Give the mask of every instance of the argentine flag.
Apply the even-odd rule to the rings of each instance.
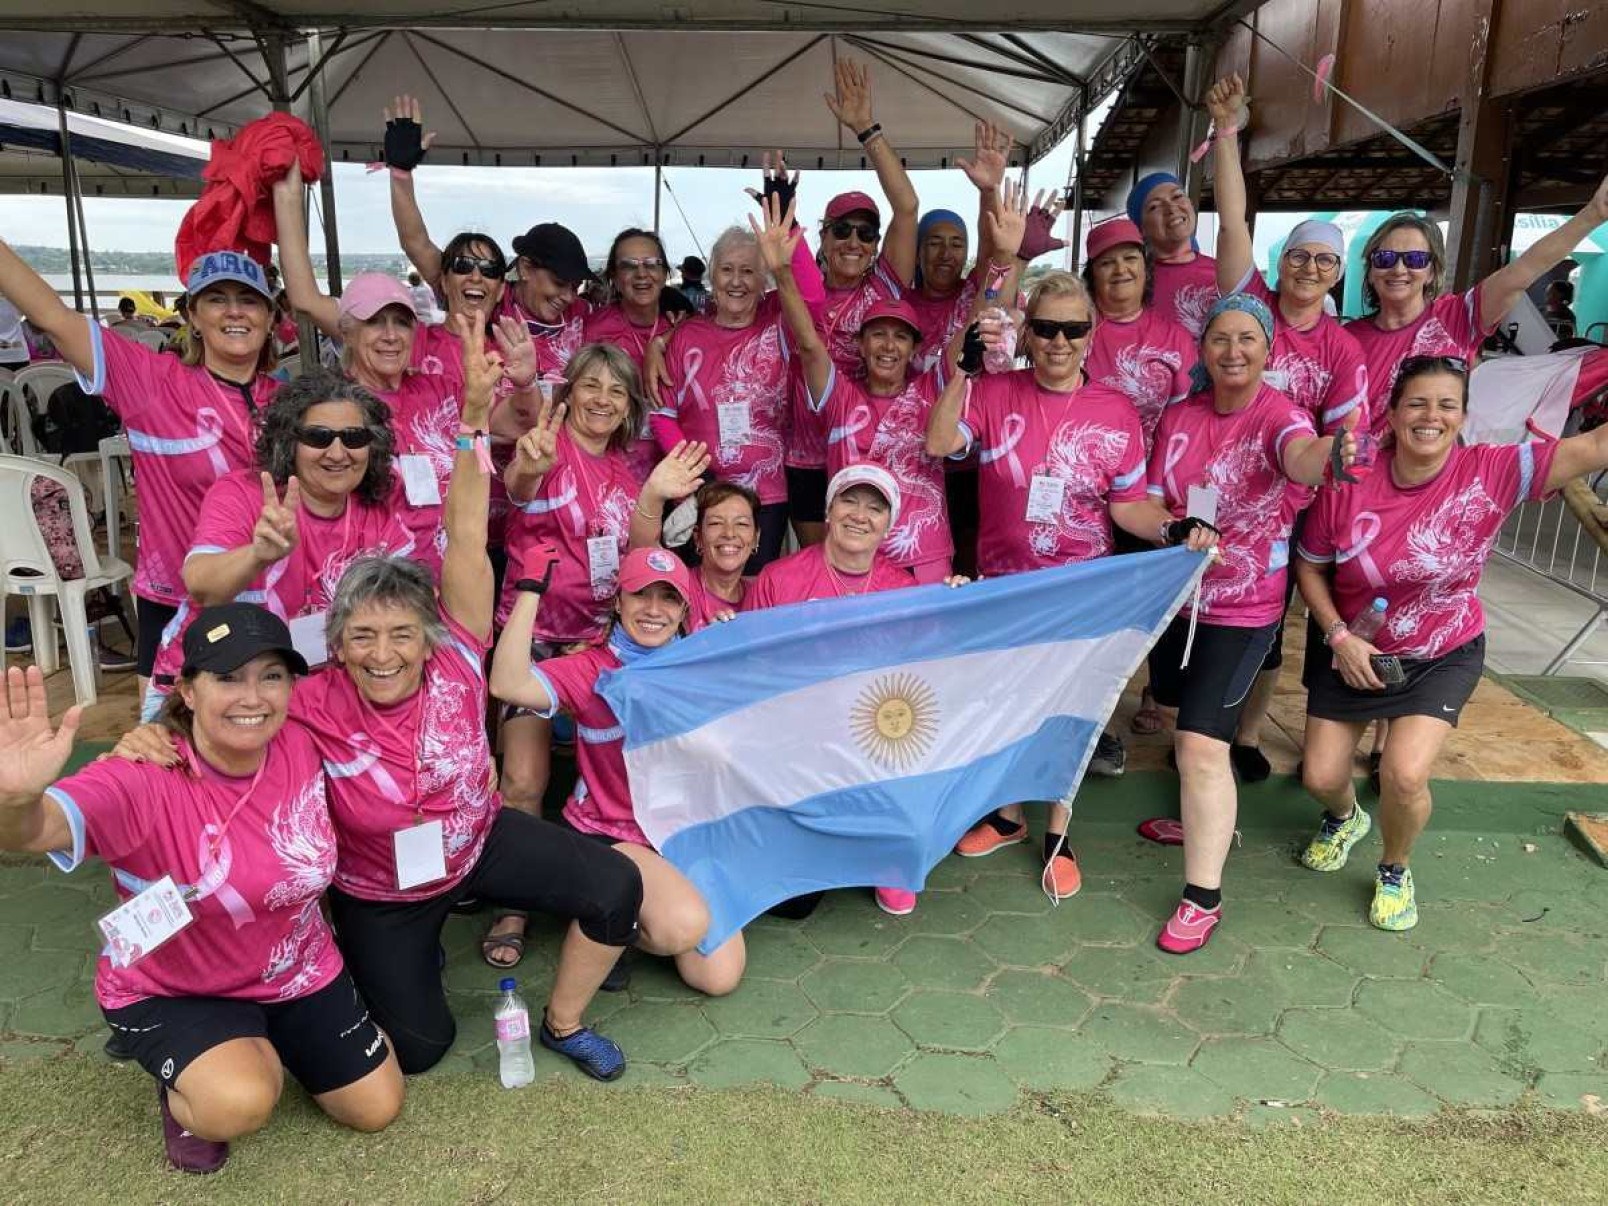
[[[779,607],[717,624],[604,677],[599,687],[623,726],[625,756],[637,820],[648,838],[702,893],[713,916],[702,950],[709,953],[766,908],[806,892],[852,885],[921,889],[927,873],[982,815],[1009,802],[1071,798],[1121,691],[1206,568],[1207,555],[1178,548],[1115,557],[950,588],[939,585]]]

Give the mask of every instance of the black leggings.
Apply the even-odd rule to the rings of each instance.
[[[639,871],[628,857],[584,839],[565,828],[505,807],[497,814],[478,863],[462,881],[440,895],[420,901],[362,901],[331,887],[328,893],[332,921],[348,968],[377,1022],[389,1037],[404,1074],[425,1072],[445,1055],[454,1041],[457,1026],[446,1001],[439,963],[440,932],[451,908],[461,899],[472,898],[576,919],[587,938],[602,945],[624,947],[635,941],[642,889]]]

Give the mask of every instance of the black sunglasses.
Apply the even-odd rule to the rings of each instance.
[[[1373,251],[1369,257],[1371,266],[1382,271],[1392,269],[1400,260],[1411,270],[1422,270],[1431,266],[1433,258],[1431,252],[1424,250],[1413,250],[1401,251],[1381,248]]]
[[[452,275],[467,276],[478,270],[486,279],[502,279],[506,274],[506,265],[501,259],[483,258],[460,254],[452,257],[447,263],[447,269]]]
[[[1034,335],[1048,342],[1053,340],[1059,335],[1064,336],[1068,342],[1074,342],[1087,336],[1092,329],[1093,323],[1087,320],[1059,321],[1046,319],[1030,318],[1027,325]]]
[[[370,427],[362,426],[337,429],[324,426],[302,426],[297,429],[296,438],[299,443],[318,450],[328,449],[338,439],[348,451],[367,447],[375,440],[376,434]]]
[[[1433,355],[1416,355],[1404,358],[1399,364],[1398,380],[1422,373],[1445,371],[1467,376],[1469,370],[1468,361],[1462,357]]]
[[[827,228],[836,239],[845,240],[852,235],[856,236],[860,242],[868,244],[876,242],[880,236],[879,227],[874,224],[841,219],[831,222]]]

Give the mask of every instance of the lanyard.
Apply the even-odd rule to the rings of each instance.
[[[252,387],[256,380],[255,375],[250,383],[241,383],[222,377],[208,369],[207,373],[219,393],[227,399],[231,391],[238,393],[245,405],[248,416],[248,426],[254,429],[259,415]]]
[[[199,882],[207,876],[207,868],[214,865],[232,822],[250,800],[258,786],[267,766],[269,754],[265,748],[262,761],[247,787],[231,810],[206,841],[206,858],[196,885],[186,887],[182,895],[187,901],[199,899]],[[197,764],[200,756],[192,744],[187,751],[191,772],[199,778],[205,778],[205,773]]]

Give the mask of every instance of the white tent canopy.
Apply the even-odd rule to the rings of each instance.
[[[65,114],[78,180],[86,197],[107,196],[194,198],[200,193],[207,152],[206,144],[71,112]],[[0,99],[0,194],[65,195],[65,186],[60,151],[60,115],[56,110]]]

